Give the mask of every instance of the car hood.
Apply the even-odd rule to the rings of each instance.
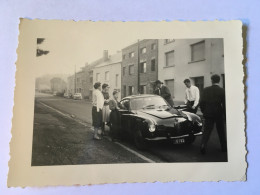
[[[150,109],[138,110],[139,114],[144,115],[148,115],[161,119],[165,119],[177,117],[184,117],[181,114],[174,109],[170,108],[172,109],[163,110],[165,109]]]

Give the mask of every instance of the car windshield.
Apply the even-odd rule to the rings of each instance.
[[[169,106],[163,98],[158,96],[159,97],[156,96],[152,97],[147,97],[132,99],[130,105],[130,106],[132,110],[147,109],[161,108],[165,108],[165,109],[169,107]]]

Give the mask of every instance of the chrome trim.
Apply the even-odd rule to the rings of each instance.
[[[168,137],[161,137],[149,138],[145,138],[146,140],[151,141],[163,140],[176,139],[188,137],[190,135],[183,135],[181,136],[177,136],[166,138]],[[197,133],[193,135],[195,136],[199,136],[202,135],[202,132]]]

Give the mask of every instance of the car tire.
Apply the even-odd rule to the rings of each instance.
[[[192,144],[195,140],[196,137],[193,135],[191,135],[185,138],[185,144]]]
[[[136,148],[140,150],[144,150],[147,149],[147,144],[145,140],[142,135],[140,130],[136,130],[138,131],[135,131],[134,136],[134,141]]]

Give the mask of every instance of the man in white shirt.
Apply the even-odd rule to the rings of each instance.
[[[187,111],[189,112],[196,113],[197,111],[200,97],[200,93],[198,87],[191,85],[191,81],[189,79],[185,79],[184,82],[184,83],[187,88],[185,91],[185,103],[187,106]]]

